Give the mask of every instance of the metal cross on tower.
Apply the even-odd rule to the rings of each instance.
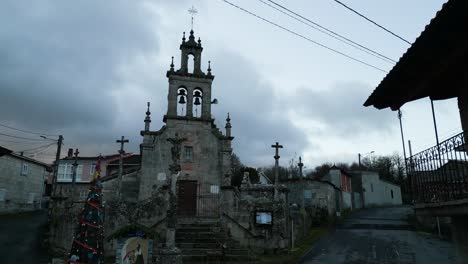
[[[191,16],[191,28],[193,31],[193,24],[194,16],[198,13],[197,8],[196,10],[194,6],[193,6],[189,9],[188,10],[188,11]]]

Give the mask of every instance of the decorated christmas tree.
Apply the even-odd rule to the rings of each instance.
[[[102,185],[100,177],[100,169],[101,161],[99,160],[97,164],[90,189],[82,211],[78,217],[78,224],[72,245],[68,263],[77,264],[103,264],[103,232],[104,210],[102,203]]]

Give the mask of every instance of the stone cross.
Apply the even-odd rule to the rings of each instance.
[[[273,148],[275,148],[275,157],[274,155],[275,163],[275,175],[274,184],[278,184],[279,180],[279,157],[280,159],[279,153],[279,149],[284,147],[277,142],[275,143],[277,144],[270,146]]]
[[[123,136],[122,136],[120,140],[116,140],[116,143],[120,143],[120,147],[119,154],[120,154],[119,161],[119,170],[118,174],[119,184],[119,197],[121,197],[122,187],[123,168],[123,158],[125,153],[124,148],[124,144],[129,142],[130,141]]]
[[[182,142],[186,141],[188,139],[179,137],[178,133],[175,133],[175,138],[169,138],[166,140],[172,144],[171,150],[172,164],[169,165],[169,169],[171,173],[170,184],[167,201],[169,202],[168,209],[166,215],[167,226],[166,235],[166,246],[169,248],[175,248],[175,229],[177,221],[176,215],[177,205],[177,198],[175,194],[176,192],[175,188],[178,174],[179,174],[181,169],[180,162],[181,146]]]
[[[299,169],[299,177],[302,178],[303,178],[303,174],[302,169],[304,165],[302,162],[301,156],[300,158],[299,156],[299,161],[298,165]]]

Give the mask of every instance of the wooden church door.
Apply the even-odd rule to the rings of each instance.
[[[197,211],[197,181],[178,181],[178,214],[186,216],[195,216]]]

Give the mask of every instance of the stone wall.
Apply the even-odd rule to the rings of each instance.
[[[283,186],[277,186],[278,196],[276,200],[274,198],[274,185],[259,185],[255,184],[248,186],[241,186],[241,188],[223,188],[222,214],[223,224],[230,234],[235,240],[239,241],[241,245],[257,252],[273,251],[287,249],[290,244],[290,237],[287,196],[288,190]],[[272,212],[272,225],[258,225],[255,218],[257,211],[263,211]]]
[[[171,155],[171,143],[166,139],[173,138],[177,132],[179,136],[188,139],[182,144],[181,151],[181,168],[179,180],[192,180],[196,181],[200,184],[221,186],[221,181],[224,175],[228,173],[230,166],[230,154],[232,150],[230,144],[230,140],[221,133],[211,122],[198,120],[177,120],[169,119],[166,126],[156,132],[141,132],[144,136],[143,144],[141,144],[142,152],[142,165],[139,180],[139,200],[146,199],[151,191],[152,186],[162,186],[170,175],[169,166],[172,162]],[[193,147],[193,158],[190,162],[184,159],[184,146]]]
[[[26,211],[40,209],[42,196],[44,191],[44,182],[46,175],[46,167],[8,154],[0,157],[0,213],[7,212]],[[22,173],[22,167],[24,163],[28,166],[27,173]]]

